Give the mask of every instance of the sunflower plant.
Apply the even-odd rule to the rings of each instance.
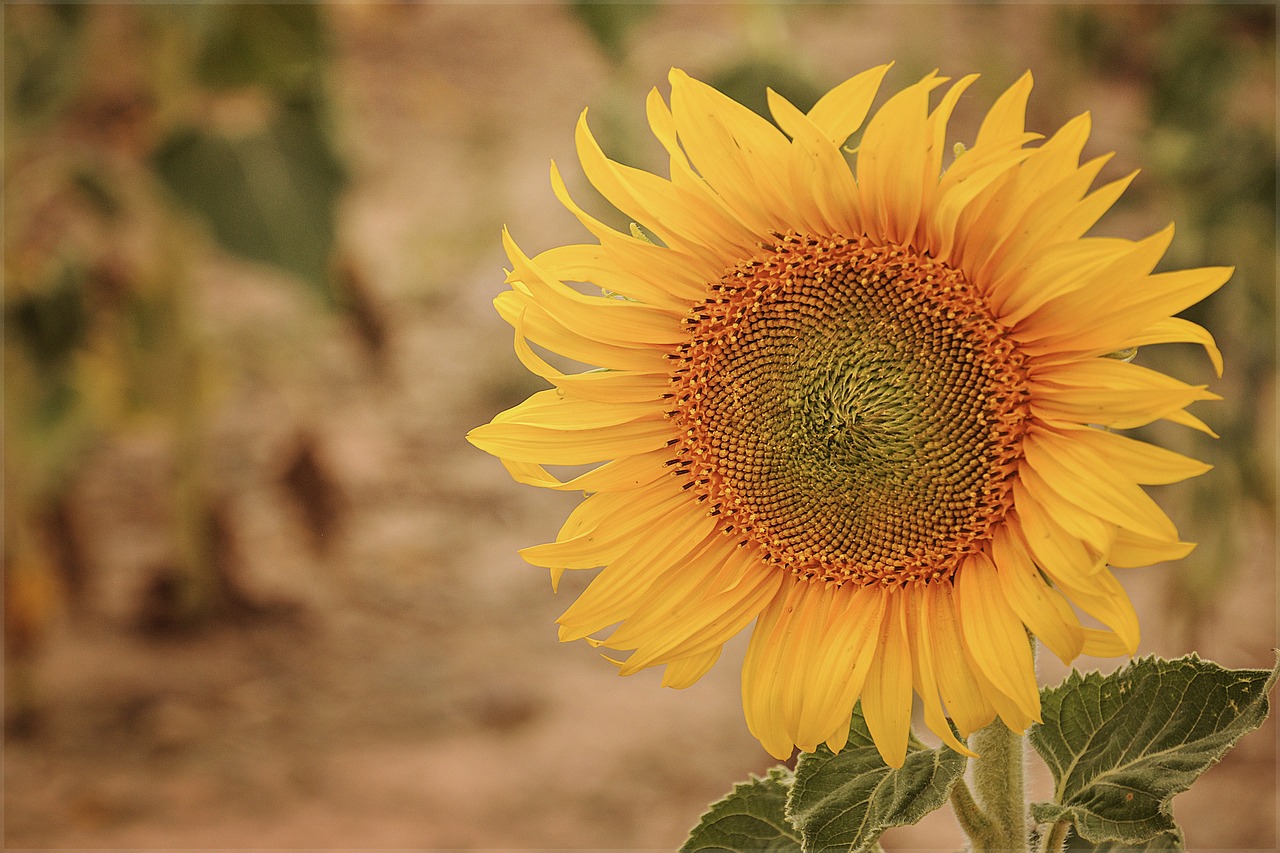
[[[1132,656],[1139,644],[1139,619],[1115,571],[1179,559],[1192,549],[1142,487],[1196,477],[1210,466],[1124,434],[1159,419],[1214,434],[1187,406],[1217,395],[1132,362],[1137,347],[1181,341],[1201,345],[1220,376],[1223,361],[1209,331],[1175,315],[1219,289],[1233,272],[1227,266],[1154,272],[1174,236],[1172,226],[1140,240],[1087,236],[1134,176],[1093,187],[1107,156],[1080,162],[1091,120],[1083,114],[1046,138],[1025,128],[1030,73],[997,98],[972,141],[948,146],[948,120],[977,74],[952,81],[933,73],[873,106],[889,66],[876,66],[833,88],[806,113],[770,90],[771,122],[679,70],[671,71],[669,101],[655,89],[646,103],[650,127],[670,158],[669,178],[614,162],[597,145],[583,113],[575,139],[587,179],[634,224],[624,234],[578,207],[553,165],[553,190],[596,240],[528,256],[505,232],[510,288],[495,300],[524,366],[552,385],[468,434],[523,484],[586,493],[553,542],[523,549],[524,560],[550,570],[553,587],[565,570],[603,569],[559,619],[559,636],[609,650],[621,675],[661,665],[664,687],[689,687],[714,665],[726,641],[753,625],[741,676],[745,724],[770,755],[796,761],[738,786],[695,827],[684,850],[874,850],[885,828],[912,823],[949,801],[975,850],[1182,847],[1169,801],[1266,716],[1275,670],[1228,670],[1197,657],[1134,660],[1113,675],[1073,673],[1061,686],[1040,688],[1034,663],[1038,646],[1069,664],[1080,656]],[[1026,804],[1022,778],[1027,740],[1049,765],[1057,785],[1051,802]],[[599,369],[567,374],[546,361],[531,344]],[[939,746],[923,744],[911,731],[914,708]],[[565,481],[544,467],[598,464]],[[565,282],[588,283],[602,292],[591,296]]]

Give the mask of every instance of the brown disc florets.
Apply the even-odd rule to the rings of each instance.
[[[950,577],[966,555],[982,549],[1008,508],[1028,411],[1024,360],[979,294],[960,272],[913,249],[837,237],[817,239],[792,234],[725,275],[684,321],[690,337],[672,353],[672,416],[682,435],[672,467],[724,523],[723,530],[759,547],[766,562],[780,564],[801,577],[820,577],[836,582],[903,584]]]

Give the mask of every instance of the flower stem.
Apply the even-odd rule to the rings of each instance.
[[[973,776],[978,806],[993,826],[985,838],[971,838],[976,853],[1007,852],[1028,853],[1028,831],[1024,784],[1025,745],[1023,736],[1011,731],[999,719],[972,735],[970,746],[981,757],[973,761]]]
[[[975,850],[990,849],[995,842],[995,826],[991,819],[983,812],[976,802],[963,777],[958,779],[952,788],[949,797],[954,813],[964,832],[971,842]]]
[[[1053,824],[1044,837],[1041,846],[1041,853],[1062,853],[1065,844],[1068,831],[1071,825],[1070,821],[1060,821]]]

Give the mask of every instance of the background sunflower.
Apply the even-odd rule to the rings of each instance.
[[[726,782],[772,763],[743,729],[733,654],[688,696],[602,675],[595,652],[558,647],[550,624],[576,590],[567,576],[559,599],[514,553],[562,520],[577,498],[514,490],[498,466],[462,444],[462,432],[541,387],[521,370],[488,301],[502,288],[499,229],[505,221],[531,251],[580,237],[546,188],[546,161],[573,162],[572,122],[586,105],[605,151],[639,168],[664,168],[635,105],[676,64],[763,113],[766,85],[802,106],[852,72],[895,58],[894,88],[931,70],[983,72],[972,97],[986,104],[1028,67],[1037,73],[1029,127],[1050,130],[1085,109],[1095,116],[1090,152],[1117,151],[1103,179],[1146,169],[1103,225],[1107,234],[1138,238],[1178,221],[1168,268],[1236,264],[1233,283],[1187,315],[1216,333],[1229,366],[1208,417],[1222,442],[1173,429],[1155,440],[1215,464],[1213,475],[1155,493],[1198,552],[1169,569],[1133,577],[1147,652],[1176,656],[1193,647],[1228,666],[1257,666],[1274,639],[1274,455],[1275,13],[1269,6],[587,6],[327,6],[310,17],[266,7],[246,19],[125,8],[6,6],[6,417],[32,410],[36,443],[6,450],[7,489],[16,459],[50,473],[32,547],[20,565],[6,555],[8,675],[30,675],[29,706],[13,708],[6,764],[6,846],[318,845],[674,847]],[[1175,804],[1194,844],[1273,848],[1274,737],[1251,737]],[[298,217],[262,209],[246,243],[244,209],[225,172],[191,169],[190,163],[262,167],[333,214],[331,244],[280,251]],[[1159,347],[1139,355],[1149,366],[1189,379],[1211,375],[1192,347]],[[946,816],[885,839],[889,845],[954,845]],[[209,571],[205,615],[188,612],[181,573],[193,564]],[[158,178],[156,195],[120,197],[113,188],[134,167]],[[174,315],[172,264],[182,267],[196,311]],[[614,216],[568,168],[569,188],[596,216]],[[160,393],[190,385],[182,365],[205,365],[199,399]],[[198,500],[174,486],[174,469],[200,472]],[[971,138],[981,111],[961,111],[957,135]],[[335,280],[321,257],[336,245],[346,257]],[[183,203],[229,197],[230,213]],[[28,168],[55,153],[69,169]],[[1041,681],[1061,675],[1048,658]],[[6,421],[7,443],[24,425]]]

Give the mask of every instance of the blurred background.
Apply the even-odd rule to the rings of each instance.
[[[660,172],[664,157],[644,126],[644,95],[676,64],[759,110],[770,85],[804,108],[830,86],[871,65],[896,59],[887,90],[931,71],[984,74],[958,107],[953,138],[970,139],[990,101],[1028,67],[1037,75],[1028,128],[1045,133],[1089,109],[1096,129],[1086,155],[1117,151],[1103,179],[1145,169],[1098,233],[1139,238],[1177,220],[1167,267],[1235,264],[1232,284],[1188,314],[1217,334],[1228,368],[1220,381],[1193,347],[1159,347],[1138,359],[1225,396],[1196,410],[1223,439],[1173,428],[1146,435],[1216,465],[1209,475],[1155,494],[1199,550],[1177,565],[1123,572],[1144,621],[1143,654],[1198,653],[1230,667],[1270,667],[1276,642],[1275,463],[1276,16],[1273,5],[463,5],[5,5],[4,10],[4,598],[5,680],[4,843],[10,847],[267,847],[676,848],[709,802],[773,763],[746,731],[738,698],[739,639],[711,675],[684,693],[659,689],[654,672],[623,680],[585,644],[558,646],[553,621],[587,579],[567,578],[559,595],[514,549],[551,538],[576,498],[518,487],[462,434],[540,387],[511,354],[510,332],[488,303],[503,286],[502,224],[531,252],[589,238],[555,202],[546,175],[554,157],[587,207],[608,216],[575,168],[572,127],[583,106],[609,154]],[[1275,848],[1275,727],[1269,722],[1174,804],[1192,848]],[[945,811],[885,839],[889,849],[956,849],[961,837]],[[1063,668],[1045,660],[1042,679],[1056,683]]]

